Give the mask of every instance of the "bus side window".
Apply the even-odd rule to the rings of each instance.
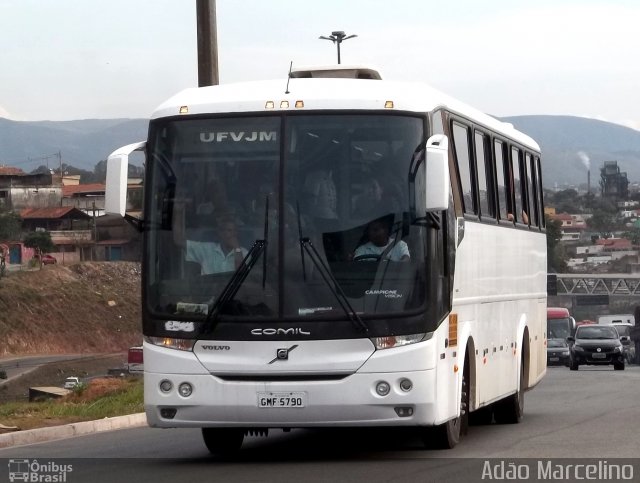
[[[543,193],[541,174],[540,158],[536,156],[535,158],[536,176],[536,186],[538,195],[539,217],[539,225],[541,228],[545,228],[544,208]]]
[[[526,207],[526,188],[523,190],[521,167],[521,150],[513,145],[511,148],[511,169],[510,175],[511,195],[514,202],[513,209],[510,213],[514,216],[514,221],[528,224],[528,214],[524,211]]]
[[[484,218],[490,218],[495,217],[495,206],[493,192],[493,186],[490,165],[490,158],[487,154],[488,140],[488,136],[481,132],[476,130],[474,134],[474,142],[479,201],[480,215]]]
[[[498,198],[498,211],[499,219],[504,220],[508,220],[508,211],[509,207],[508,198],[508,186],[505,180],[507,171],[505,163],[504,149],[505,145],[502,141],[496,139],[494,142],[494,161],[496,176],[496,182]]]
[[[539,222],[539,216],[537,200],[537,195],[535,187],[535,167],[533,163],[533,156],[529,153],[525,153],[525,164],[527,184],[530,218],[530,222],[532,226],[538,226]]]
[[[452,125],[452,129],[456,162],[457,165],[464,206],[464,213],[473,214],[478,212],[477,207],[474,206],[473,174],[471,170],[471,161],[469,145],[469,128],[453,120]]]

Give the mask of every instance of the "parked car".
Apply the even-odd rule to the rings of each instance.
[[[630,334],[631,336],[631,330],[633,326],[628,323],[613,323],[612,326],[616,328],[620,337],[623,346],[625,359],[627,363],[631,363],[635,360],[636,352],[635,344],[632,344]]]
[[[615,370],[624,370],[625,366],[624,353],[622,342],[626,337],[620,338],[616,329],[612,326],[605,326],[597,324],[581,325],[577,329],[575,335],[567,338],[570,343],[570,370],[578,370],[579,366],[583,364],[592,365],[613,365]]]
[[[78,377],[74,376],[70,376],[65,379],[63,388],[68,389],[72,389],[76,387],[76,386],[80,384],[80,381]]]
[[[42,255],[42,263],[45,265],[51,264],[55,264],[57,263],[57,259],[53,256],[49,254],[46,254]],[[40,259],[40,255],[36,255],[32,258],[35,260],[39,260]]]
[[[55,264],[57,263],[57,259],[51,255],[47,254],[46,254],[42,256],[42,263],[46,265],[49,264]]]
[[[556,365],[563,365],[568,367],[570,364],[570,353],[569,346],[566,340],[567,339],[556,338],[547,340],[547,365],[551,366]]]

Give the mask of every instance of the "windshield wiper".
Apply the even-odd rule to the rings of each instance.
[[[217,324],[220,312],[226,303],[233,299],[242,285],[259,258],[266,250],[268,242],[268,215],[269,199],[267,194],[266,200],[264,228],[264,239],[260,240],[255,240],[252,246],[243,260],[223,289],[220,295],[215,301],[207,315],[204,326],[204,333],[212,333]],[[266,256],[264,256],[262,283],[264,289],[266,282]]]
[[[326,285],[334,296],[345,313],[354,326],[360,331],[368,333],[369,329],[365,323],[360,317],[350,303],[346,295],[330,270],[323,261],[320,255],[311,241],[309,237],[303,237],[300,222],[300,213],[298,207],[298,220],[302,261],[303,265],[303,277],[306,282],[306,277],[304,253],[306,253],[320,273]]]

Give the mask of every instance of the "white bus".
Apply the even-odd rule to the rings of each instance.
[[[152,427],[199,427],[212,454],[239,450],[245,434],[266,434],[268,430],[317,427],[416,427],[428,445],[453,447],[464,433],[470,418],[515,424],[522,417],[524,392],[540,381],[546,370],[546,249],[539,145],[516,129],[423,84],[384,81],[375,70],[353,66],[294,70],[287,79],[186,89],[160,106],[151,116],[148,141],[118,149],[108,159],[107,212],[126,214],[126,169],[130,152],[144,150],[146,157],[144,219],[138,222],[144,232],[142,310],[143,314],[145,411]]]

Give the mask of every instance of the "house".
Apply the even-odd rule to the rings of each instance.
[[[78,209],[94,217],[104,216],[105,190],[105,184],[99,183],[86,184],[66,185],[62,187],[62,206],[68,207],[70,206]]]
[[[51,253],[59,262],[66,263],[93,259],[91,248],[94,242],[92,217],[77,208],[71,207],[57,207],[53,208],[28,208],[21,211],[20,215],[23,220],[23,231],[48,231],[57,250]]]
[[[51,206],[60,206],[62,195],[62,186],[58,178],[49,173],[26,174],[21,169],[13,167],[0,166],[0,208],[16,211],[27,208],[43,208]]]
[[[580,240],[587,227],[586,221],[584,215],[572,215],[565,213],[558,214],[550,214],[548,219],[560,222],[561,241],[575,241]]]

